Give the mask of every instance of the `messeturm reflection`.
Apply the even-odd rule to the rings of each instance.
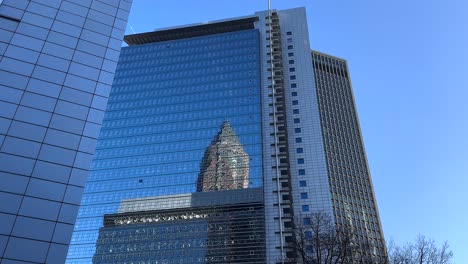
[[[204,191],[229,190],[247,188],[249,185],[249,156],[245,151],[237,136],[231,127],[229,122],[225,121],[221,126],[220,130],[206,150],[201,163],[200,173],[198,177],[197,187],[197,191]]]
[[[249,157],[229,123],[225,121],[221,126],[219,131],[205,151],[201,163],[196,193],[121,200],[118,213],[104,215],[104,226],[100,229],[93,264],[136,262],[148,264],[167,263],[265,263],[265,237],[263,192],[262,188],[249,188]]]

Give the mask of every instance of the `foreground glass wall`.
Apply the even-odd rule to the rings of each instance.
[[[72,234],[84,186],[93,156],[123,39],[132,0],[0,0],[0,263],[64,263]]]
[[[114,214],[118,212],[123,200],[183,194],[197,192],[210,192],[258,187],[262,187],[261,126],[259,60],[259,34],[257,30],[244,30],[233,32],[126,47],[122,51],[90,175],[85,188],[66,263],[90,263],[96,251],[96,244],[105,214]],[[179,203],[170,198],[168,203]]]

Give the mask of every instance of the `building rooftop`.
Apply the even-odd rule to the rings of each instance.
[[[258,21],[258,17],[253,16],[253,17],[242,18],[238,19],[214,22],[203,24],[198,24],[175,28],[166,29],[150,32],[128,35],[124,37],[124,41],[130,46],[173,40],[216,34],[238,31],[243,30],[254,29],[254,22]]]

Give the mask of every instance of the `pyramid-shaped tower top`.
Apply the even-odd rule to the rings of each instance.
[[[249,155],[244,151],[243,147],[228,121],[224,121],[220,128],[220,130],[205,151],[201,164],[197,184],[197,191],[207,191],[226,190],[246,188],[248,187],[249,179]]]
[[[240,145],[240,142],[237,136],[234,132],[229,122],[230,121],[225,120],[222,124],[218,133],[214,138],[212,141],[211,145],[215,144],[215,142],[222,142],[232,144]]]

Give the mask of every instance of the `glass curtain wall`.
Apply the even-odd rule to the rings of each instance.
[[[222,142],[222,129],[229,125],[228,137],[237,137],[230,142],[237,145],[230,155],[241,152],[242,158],[229,159],[224,166],[249,166],[240,170],[245,177],[246,170],[248,180],[238,188],[254,188],[262,186],[262,167],[260,83],[259,32],[254,29],[126,47],[122,50],[92,167],[83,196],[68,256],[67,263],[91,263],[95,251],[99,228],[103,227],[104,214],[116,214],[123,199],[165,196],[197,192],[197,184],[203,169],[211,168],[207,158],[210,154],[210,144],[228,145]],[[243,165],[235,165],[240,159]]]

